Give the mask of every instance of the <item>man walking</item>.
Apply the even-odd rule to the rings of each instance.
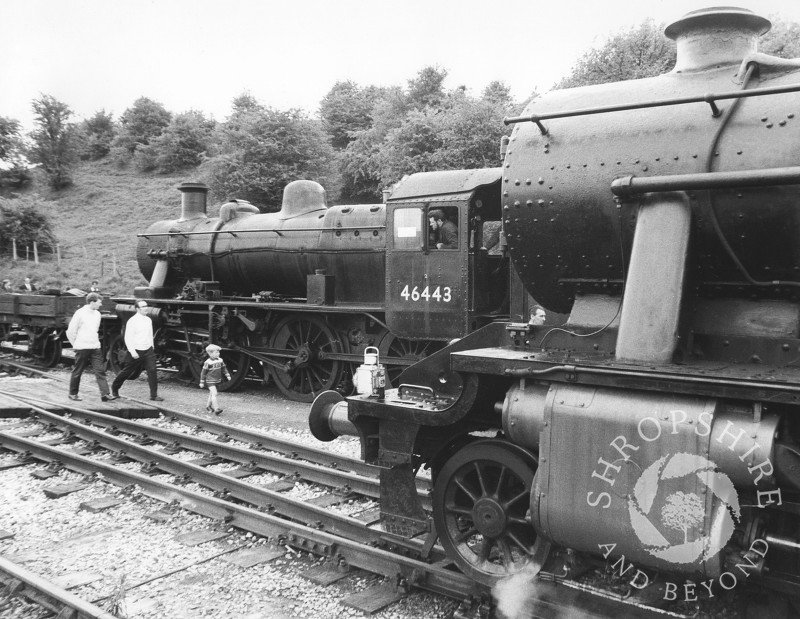
[[[89,293],[86,297],[86,304],[75,312],[69,323],[66,334],[75,352],[75,362],[70,378],[69,399],[79,401],[83,398],[78,396],[81,377],[86,368],[90,363],[101,393],[101,400],[106,401],[117,399],[110,394],[103,361],[98,333],[101,322],[101,314],[99,310],[102,303],[102,297],[96,293]]]
[[[146,301],[140,299],[135,302],[136,314],[129,319],[125,327],[124,342],[132,359],[113,380],[111,394],[115,400],[119,395],[119,389],[127,379],[144,368],[147,374],[150,392],[150,401],[163,401],[162,397],[158,396],[158,392],[156,365],[156,356],[154,350],[154,341],[152,321],[146,313],[148,305]]]

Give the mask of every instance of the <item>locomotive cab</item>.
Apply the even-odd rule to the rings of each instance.
[[[423,173],[412,175],[398,184],[387,203],[387,276],[386,280],[387,322],[392,330],[409,339],[458,338],[488,322],[507,309],[504,304],[508,291],[507,261],[501,249],[500,236],[499,169]]]

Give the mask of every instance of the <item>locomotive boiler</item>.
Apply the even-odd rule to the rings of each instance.
[[[678,44],[676,68],[659,77],[550,92],[533,100],[521,116],[505,121],[512,126],[499,191],[509,256],[525,289],[549,310],[570,313],[561,327],[493,322],[406,369],[384,396],[321,394],[311,408],[310,427],[321,441],[347,434],[360,437],[363,459],[381,468],[381,526],[390,534],[439,542],[460,569],[487,586],[518,572],[612,595],[628,604],[689,614],[735,613],[745,603],[770,616],[790,616],[800,600],[800,268],[797,209],[800,199],[800,62],[759,54],[757,41],[771,22],[745,9],[722,7],[691,12],[667,27],[665,34]],[[422,466],[430,469],[434,484],[432,515],[422,509],[413,481]]]
[[[378,348],[390,381],[403,369],[449,342],[509,313],[507,257],[484,246],[488,239],[496,240],[500,224],[499,169],[437,172],[412,176],[395,186],[385,204],[328,206],[323,186],[303,179],[286,185],[280,211],[266,214],[247,201],[233,200],[221,205],[218,216],[208,214],[207,186],[197,183],[183,183],[180,217],[152,223],[139,237],[136,259],[149,285],[136,288],[134,296],[148,298],[157,318],[156,349],[163,363],[179,367],[197,377],[207,342],[219,344],[233,377],[221,389],[234,389],[254,369],[294,400],[307,401],[329,388],[349,392],[354,367],[360,364],[368,347]],[[458,231],[457,247],[438,250],[427,213],[436,209],[446,212]],[[111,345],[114,363],[125,354],[121,335]],[[130,307],[130,299],[119,298],[120,308]]]

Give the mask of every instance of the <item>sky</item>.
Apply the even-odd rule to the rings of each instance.
[[[222,122],[230,113],[232,99],[246,91],[262,104],[279,109],[301,108],[314,115],[322,98],[337,81],[351,80],[362,86],[405,86],[424,66],[436,66],[447,71],[446,89],[463,85],[476,97],[493,79],[507,83],[515,100],[523,100],[534,91],[545,92],[567,73],[585,51],[602,44],[609,35],[638,25],[647,18],[668,24],[691,10],[724,4],[743,7],[765,16],[800,22],[800,0],[555,0],[459,1],[433,0],[163,0],[0,0],[0,115],[20,121],[26,131],[33,127],[32,101],[45,93],[69,105],[77,121],[105,109],[117,118],[141,96],[155,99],[173,114],[195,109]]]

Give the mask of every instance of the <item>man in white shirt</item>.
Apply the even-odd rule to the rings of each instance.
[[[158,390],[152,321],[146,313],[148,305],[145,300],[140,299],[135,302],[136,312],[128,321],[125,326],[124,341],[131,359],[117,376],[112,383],[111,396],[115,398],[119,397],[119,389],[125,381],[143,368],[147,374],[150,392],[150,400],[157,401],[163,401],[162,397],[158,396]]]
[[[86,297],[86,304],[75,312],[69,323],[66,334],[75,352],[75,363],[70,377],[69,398],[78,401],[82,399],[78,395],[81,377],[86,368],[90,363],[100,390],[102,401],[115,400],[109,393],[109,388],[106,376],[98,333],[101,322],[101,314],[99,309],[102,304],[102,297],[96,293],[89,293]]]

